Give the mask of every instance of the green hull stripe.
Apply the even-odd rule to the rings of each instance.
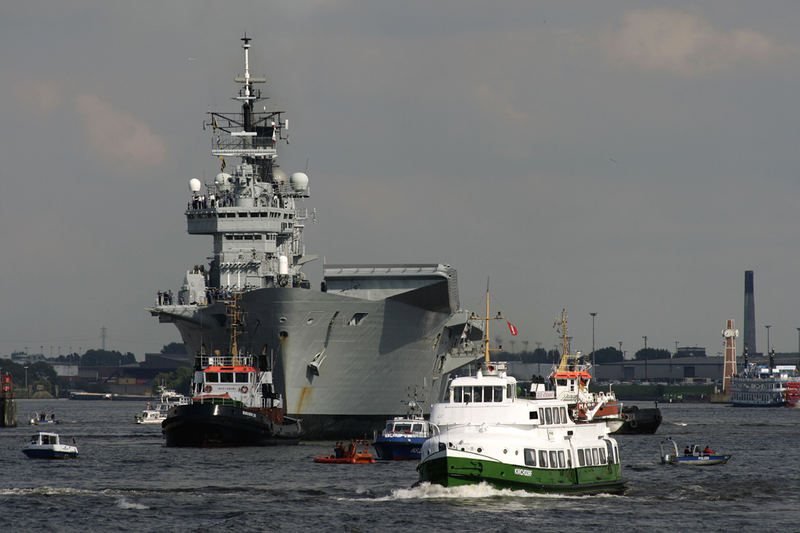
[[[520,489],[536,492],[561,493],[592,493],[607,492],[618,493],[624,490],[620,464],[587,467],[556,469],[543,469],[524,466],[512,465],[486,459],[453,457],[442,457],[421,462],[418,467],[421,482],[426,481],[445,486],[455,486],[475,484],[486,482],[497,488]]]

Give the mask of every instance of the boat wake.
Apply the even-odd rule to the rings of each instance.
[[[532,493],[523,490],[497,489],[484,482],[476,485],[469,485],[453,487],[445,487],[440,485],[424,482],[409,488],[393,489],[390,494],[382,497],[366,498],[359,498],[360,501],[390,501],[444,499],[481,499],[501,497],[549,499],[572,499],[581,500],[587,498],[612,497],[617,496],[606,494],[596,494],[592,496]]]
[[[151,508],[146,505],[129,501],[123,497],[121,497],[116,500],[116,505],[121,509],[146,510]]]

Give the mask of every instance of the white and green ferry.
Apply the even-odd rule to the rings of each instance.
[[[418,468],[419,481],[448,486],[470,485],[485,482],[497,488],[521,489],[534,492],[591,494],[596,493],[621,493],[624,489],[617,442],[610,436],[607,424],[602,422],[577,424],[570,418],[567,402],[556,399],[552,391],[538,391],[536,397],[531,399],[517,397],[517,381],[507,374],[505,363],[489,361],[489,337],[488,318],[480,318],[485,321],[485,359],[475,376],[459,377],[451,382],[446,401],[432,405],[430,420],[435,427],[433,436],[424,443]]]

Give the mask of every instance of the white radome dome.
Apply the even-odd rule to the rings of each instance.
[[[191,191],[194,192],[198,192],[201,190],[202,186],[202,182],[197,178],[193,178],[189,180],[189,186]]]
[[[308,188],[309,178],[307,174],[303,172],[296,172],[291,175],[290,179],[290,183],[293,189],[298,192],[305,192]]]

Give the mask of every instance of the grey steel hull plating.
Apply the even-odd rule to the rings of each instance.
[[[286,415],[301,419],[307,439],[347,438],[368,435],[382,428],[387,418],[403,414],[410,391],[424,389],[428,402],[438,397],[447,372],[472,360],[472,354],[453,354],[452,348],[458,344],[463,329],[445,327],[452,314],[449,308],[429,309],[393,299],[370,300],[299,288],[268,288],[245,292],[242,303],[252,352],[272,354],[275,362],[274,383],[283,396]],[[190,353],[198,353],[202,346],[209,353],[227,346],[224,305],[218,303],[208,306],[170,306],[175,309],[162,308],[159,316],[162,321],[175,322]]]

